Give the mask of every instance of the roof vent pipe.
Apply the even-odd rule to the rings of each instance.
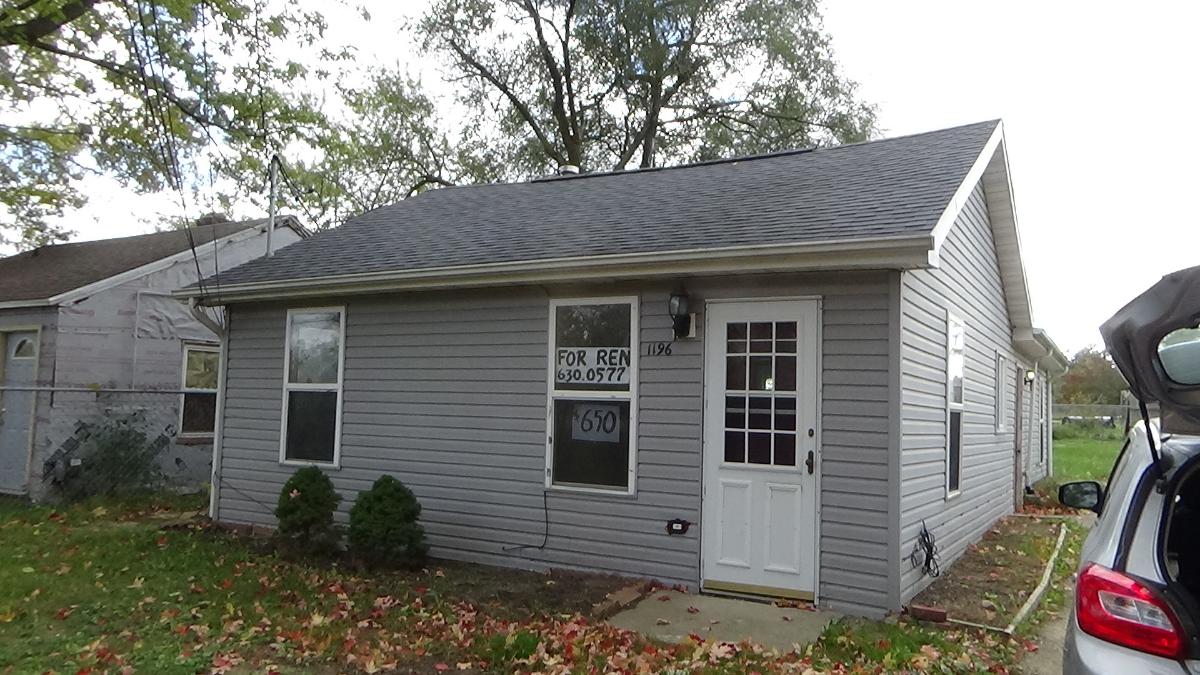
[[[558,166],[557,174],[561,176],[570,175],[577,175],[581,172],[579,166],[571,164],[566,164]]]

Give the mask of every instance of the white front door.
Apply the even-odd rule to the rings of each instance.
[[[704,490],[702,511],[703,587],[709,589],[812,599],[815,589],[817,557],[818,387],[818,368],[820,303],[815,300],[711,302],[707,305],[705,348]]]

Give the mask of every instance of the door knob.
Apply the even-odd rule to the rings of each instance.
[[[814,473],[814,451],[808,451],[807,456],[805,463],[807,470],[810,475]]]

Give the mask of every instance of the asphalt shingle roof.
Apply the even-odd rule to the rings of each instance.
[[[273,258],[260,258],[221,274],[224,285],[484,264],[592,256],[904,236],[929,232],[999,123],[990,121],[933,132],[824,149],[804,150],[675,167],[565,177],[521,183],[466,186],[439,189],[362,214],[341,227],[318,234],[277,252]]]
[[[148,234],[94,241],[48,245],[0,259],[0,302],[9,301],[44,300],[181,252],[189,248],[187,233],[181,229]],[[191,228],[194,240],[198,246],[246,229],[266,225],[266,218],[195,226]]]

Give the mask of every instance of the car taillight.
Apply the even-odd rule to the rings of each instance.
[[[1093,563],[1081,572],[1076,585],[1076,615],[1079,626],[1083,631],[1100,639],[1140,651],[1175,659],[1185,658],[1187,642],[1179,621],[1174,612],[1157,593],[1130,577]]]

